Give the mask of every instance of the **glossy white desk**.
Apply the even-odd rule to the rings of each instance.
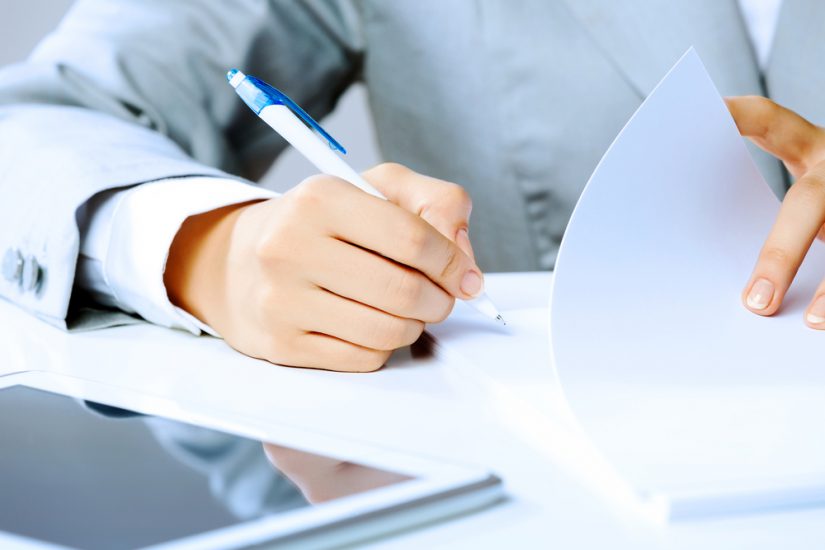
[[[5,302],[0,302],[0,374],[26,370],[50,370],[81,378],[91,379],[181,401],[202,403],[240,415],[279,422],[456,461],[485,464],[505,479],[510,500],[476,514],[373,543],[375,548],[495,548],[508,547],[681,548],[820,548],[825,540],[825,509],[812,509],[722,520],[682,523],[663,527],[650,524],[591,490],[571,471],[579,457],[567,445],[565,407],[550,364],[548,346],[535,346],[535,361],[505,364],[493,353],[490,361],[479,360],[483,353],[462,359],[450,346],[450,334],[462,329],[450,320],[436,330],[445,342],[430,355],[403,351],[396,354],[385,369],[374,374],[350,375],[278,367],[239,355],[219,340],[143,325],[69,335],[42,323]],[[488,290],[504,311],[548,303],[550,274],[521,275],[518,296],[508,291],[512,275],[489,275]],[[535,329],[547,334],[547,324]]]

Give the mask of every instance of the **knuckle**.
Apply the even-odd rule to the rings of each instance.
[[[421,299],[423,292],[423,285],[420,279],[410,270],[404,269],[401,275],[398,276],[395,283],[392,288],[390,298],[394,304],[398,307],[401,312],[408,312],[414,309]]]
[[[378,370],[385,365],[392,353],[391,351],[368,351],[364,359],[361,367],[358,372],[373,372]]]
[[[267,265],[271,264],[273,260],[284,261],[293,257],[296,244],[302,240],[302,230],[307,218],[306,213],[303,209],[302,199],[298,198],[297,195],[286,195],[279,199],[280,203],[276,215],[267,220],[266,223],[252,239],[251,254],[260,264]]]
[[[408,332],[404,320],[387,315],[384,315],[381,320],[375,322],[368,340],[371,348],[379,350],[393,350],[404,345],[405,336]]]
[[[255,297],[255,305],[259,307],[268,309],[271,306],[278,304],[281,300],[278,286],[276,285],[265,284],[260,286],[254,293]]]
[[[775,120],[779,115],[780,108],[776,103],[765,97],[753,95],[744,97],[753,116],[759,123],[754,133],[758,137],[766,137]]]
[[[442,268],[440,275],[441,280],[451,277],[458,269],[461,264],[461,254],[458,248],[451,243],[450,242],[447,249],[445,262]]]
[[[392,179],[397,178],[409,172],[408,168],[401,164],[393,162],[386,162],[378,165],[371,169],[370,172],[378,178],[383,179]]]
[[[253,251],[254,257],[258,262],[263,264],[267,263],[274,258],[277,258],[279,249],[279,240],[277,235],[272,233],[262,236],[255,241]]]
[[[472,209],[472,201],[470,196],[466,189],[455,183],[439,181],[437,200],[431,200],[423,205],[419,214],[424,219],[429,221],[433,217],[437,219],[441,218],[452,221],[456,220],[458,216],[466,220],[470,216]]]
[[[453,309],[455,303],[455,299],[448,295],[439,305],[439,307],[436,313],[433,318],[428,320],[428,322],[435,323],[439,323],[444,321],[449,316]]]
[[[250,355],[264,359],[272,363],[287,366],[301,366],[298,356],[289,338],[285,338],[281,335],[277,333],[265,341],[259,353]]]
[[[332,178],[321,174],[308,177],[304,180],[296,187],[289,191],[288,195],[291,195],[293,205],[301,207],[312,207],[317,206],[322,201],[326,191],[328,192],[333,184]]]
[[[402,245],[405,257],[413,261],[422,258],[426,252],[429,236],[427,231],[422,222],[421,224],[415,223],[411,223],[403,232],[403,241]]]
[[[423,321],[413,320],[408,320],[407,322],[408,326],[400,347],[408,346],[413,344],[419,339],[425,328],[425,324]]]
[[[373,350],[352,346],[347,356],[340,364],[339,370],[344,372],[361,373],[373,372],[379,370],[386,362],[389,358],[392,352],[390,351]]]
[[[255,324],[258,331],[267,335],[267,339],[288,343],[293,347],[290,338],[292,332],[298,328],[300,323],[296,321],[294,313],[296,306],[302,302],[301,298],[295,299],[295,285],[281,283],[281,281],[267,281],[256,285],[250,290],[244,306],[236,314],[242,315]]]
[[[456,204],[469,209],[472,205],[472,200],[468,191],[460,185],[453,183],[449,183],[446,192],[449,199],[453,204]]]
[[[282,262],[291,258],[290,249],[290,243],[294,243],[295,239],[290,232],[288,226],[280,222],[285,222],[288,220],[279,220],[279,222],[272,227],[264,234],[258,237],[253,245],[252,253],[259,266],[265,267]]]
[[[753,109],[757,111],[760,115],[768,117],[774,116],[778,112],[779,106],[773,101],[765,97],[757,95],[745,96],[745,97],[751,104]]]
[[[786,267],[792,264],[792,257],[790,253],[784,249],[776,246],[769,246],[762,251],[760,259],[763,263],[779,267]]]
[[[768,112],[775,111],[778,106],[775,102],[763,96],[757,95],[748,95],[750,96],[745,96],[747,100],[751,101],[753,103],[754,107],[762,110]]]
[[[798,200],[805,202],[825,203],[825,176],[815,173],[810,173],[796,182],[789,191],[793,193]]]
[[[305,179],[298,185],[286,193],[283,197],[291,197],[293,213],[306,218],[307,212],[314,212],[331,203],[331,198],[340,196],[353,188],[351,184],[340,178],[324,174],[316,174]]]

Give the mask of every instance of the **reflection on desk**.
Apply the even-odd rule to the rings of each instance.
[[[0,461],[0,530],[60,544],[88,548],[115,549],[148,545],[277,514],[407,480],[405,476],[274,445],[158,417],[145,416],[91,402],[77,403],[68,397],[18,386],[0,390],[0,436],[4,440]]]

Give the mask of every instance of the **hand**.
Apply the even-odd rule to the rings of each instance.
[[[760,315],[772,315],[777,311],[805,256],[815,238],[825,239],[825,133],[825,129],[812,124],[795,113],[761,97],[748,96],[727,98],[726,102],[741,133],[781,160],[796,180],[787,193],[775,223],[761,251],[755,268],[742,294],[742,301],[748,309]],[[805,315],[805,321],[812,328],[825,330],[825,281],[819,285]]]
[[[455,297],[468,299],[482,292],[482,275],[474,260],[466,230],[472,204],[461,186],[427,177],[395,164],[383,164],[363,175],[390,200],[380,200],[335,177],[321,175],[309,178],[281,197],[261,202],[232,206],[189,218],[180,229],[172,245],[164,279],[171,300],[219,332],[230,345],[245,354],[283,365],[361,372],[381,368],[393,350],[413,343],[422,333],[425,323],[442,321],[451,311]]]

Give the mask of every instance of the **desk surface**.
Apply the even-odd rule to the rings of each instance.
[[[375,548],[470,547],[502,547],[513,543],[567,547],[653,548],[733,548],[820,547],[825,536],[825,509],[811,509],[720,520],[685,522],[664,527],[649,523],[592,489],[576,470],[581,457],[570,443],[569,420],[546,345],[531,350],[536,360],[506,364],[498,353],[485,362],[483,353],[464,357],[450,347],[449,332],[456,327],[453,318],[433,330],[443,341],[431,354],[419,348],[397,352],[383,370],[369,374],[343,374],[278,367],[240,355],[219,340],[146,325],[138,325],[70,335],[46,325],[5,302],[0,302],[0,374],[29,370],[48,370],[122,386],[166,398],[202,403],[262,420],[271,420],[425,455],[488,466],[504,478],[509,496],[506,502],[478,513],[373,543]],[[516,275],[488,275],[488,292],[503,310],[520,310],[549,302],[551,274],[520,274],[518,294],[506,293]],[[547,315],[537,315],[536,331],[547,335]]]

